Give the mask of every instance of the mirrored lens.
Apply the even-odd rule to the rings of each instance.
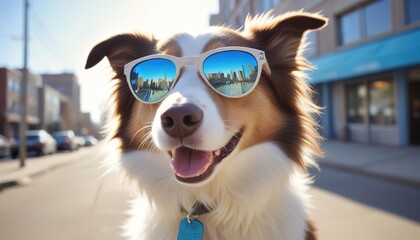
[[[227,96],[236,97],[243,95],[253,88],[257,79],[258,65],[254,56],[246,52],[235,50],[226,51],[213,54],[206,59],[203,64],[203,70],[208,82],[219,92]]]
[[[141,99],[146,102],[152,103],[161,100],[170,90],[175,78],[176,72],[176,68],[174,63],[170,60],[157,58],[158,59],[152,59],[141,62],[134,66],[131,72],[130,77],[130,81],[131,87],[134,93]]]

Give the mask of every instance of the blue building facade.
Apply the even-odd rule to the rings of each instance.
[[[413,29],[340,51],[312,58],[311,62],[319,69],[311,73],[311,83],[320,95],[319,98],[320,104],[326,107],[321,120],[324,130],[324,137],[360,142],[380,144],[401,145],[419,144],[420,121],[420,28]]]

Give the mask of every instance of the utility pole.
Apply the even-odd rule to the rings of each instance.
[[[21,86],[20,100],[21,110],[21,116],[19,128],[19,148],[20,166],[21,168],[25,167],[26,158],[27,158],[26,140],[27,122],[26,123],[27,115],[27,97],[28,75],[28,34],[28,20],[29,0],[24,0],[24,47],[24,61],[22,73]]]

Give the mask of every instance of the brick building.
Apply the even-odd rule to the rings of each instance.
[[[0,68],[0,133],[8,137],[17,137],[19,134],[20,110],[21,109],[20,98],[22,72],[19,70],[12,70],[4,68]],[[27,116],[26,120],[28,129],[38,129],[40,125],[39,104],[38,97],[39,99],[39,89],[41,85],[41,80],[39,76],[28,72],[27,97]]]

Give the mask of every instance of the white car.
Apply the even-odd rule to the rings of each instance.
[[[31,130],[27,132],[26,136],[26,140],[27,152],[35,152],[39,156],[47,154],[54,153],[57,151],[57,144],[53,137],[44,130]],[[14,144],[13,143],[11,149],[12,157],[15,158],[18,156],[19,152],[19,141],[15,139]]]
[[[0,133],[0,158],[3,158],[9,156],[10,152],[10,143],[8,139],[2,135]]]

